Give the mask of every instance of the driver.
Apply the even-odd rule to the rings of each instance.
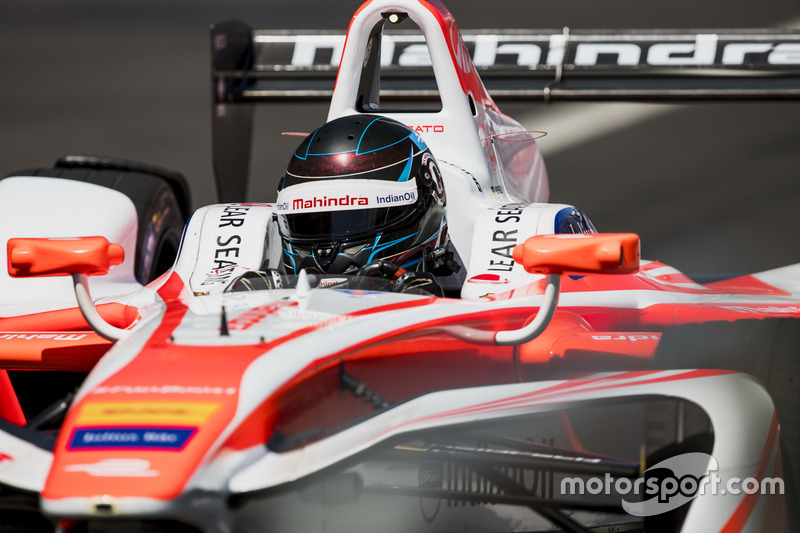
[[[436,294],[443,294],[435,276],[448,276],[458,271],[448,237],[445,210],[446,197],[441,175],[435,159],[421,137],[399,121],[376,115],[361,114],[339,118],[323,125],[306,138],[295,151],[278,188],[277,216],[283,248],[283,268],[287,274],[298,274],[301,269],[324,278],[332,275],[353,274],[357,278],[382,277],[392,282],[394,291],[406,292],[415,287]]]

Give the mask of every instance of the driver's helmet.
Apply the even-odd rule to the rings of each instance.
[[[380,259],[407,270],[432,271],[434,262],[429,255],[446,245],[445,191],[436,161],[427,146],[417,133],[398,121],[377,115],[362,114],[339,118],[325,124],[308,136],[295,151],[278,188],[277,215],[283,246],[283,264],[287,273],[297,273],[304,268],[311,273],[336,274],[354,271]]]

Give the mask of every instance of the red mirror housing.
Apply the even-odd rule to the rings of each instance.
[[[639,269],[640,253],[639,236],[635,234],[613,233],[601,234],[562,234],[535,236],[516,246],[513,253],[513,259],[524,267],[527,272],[545,274],[559,274],[565,272],[617,274],[625,274],[634,272]]]
[[[105,237],[98,236],[94,237],[62,238],[20,238],[10,239],[7,246],[8,272],[13,277],[55,276],[76,274],[95,275],[106,275],[111,267],[122,263],[124,256],[124,249],[118,244],[109,243]]]

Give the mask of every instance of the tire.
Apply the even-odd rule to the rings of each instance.
[[[23,511],[0,509],[0,533],[55,533],[55,526],[36,511]]]
[[[189,213],[189,194],[185,178],[176,172],[145,164],[121,159],[90,156],[65,156],[57,161],[54,168],[40,168],[17,171],[5,176],[28,176],[49,177],[79,181],[99,185],[125,194],[133,203],[136,209],[138,220],[137,241],[135,263],[135,276],[140,283],[147,284],[169,269],[176,258],[183,229]]]
[[[796,513],[798,503],[797,482],[800,478],[800,320],[792,318],[741,319],[733,322],[712,322],[679,326],[665,332],[657,349],[654,360],[657,368],[666,369],[690,368],[731,370],[749,374],[757,378],[771,395],[781,427],[781,446],[787,495],[791,498],[787,503],[790,513]]]

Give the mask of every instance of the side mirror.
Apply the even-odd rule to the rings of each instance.
[[[639,236],[635,234],[558,234],[531,237],[521,244],[516,246],[513,252],[513,259],[523,266],[527,272],[546,274],[547,283],[543,301],[538,312],[531,322],[519,330],[499,331],[493,336],[496,345],[518,345],[532,340],[542,333],[550,323],[558,303],[560,288],[561,274],[565,272],[614,274],[628,274],[638,270],[640,259],[640,247]]]
[[[533,340],[544,331],[551,321],[558,303],[562,273],[630,274],[638,270],[640,261],[640,240],[637,234],[557,234],[531,237],[514,248],[513,259],[524,267],[527,272],[546,275],[546,287],[537,313],[526,325],[519,329],[494,332],[457,325],[447,326],[444,331],[466,342],[491,345],[519,345]]]
[[[516,246],[513,252],[513,259],[524,267],[527,272],[545,274],[560,274],[564,272],[587,273],[622,274],[635,272],[639,268],[640,254],[639,235],[623,233],[617,234],[562,234],[538,236],[531,237],[521,244]]]
[[[109,243],[105,237],[92,237],[64,238],[22,238],[10,239],[7,245],[8,271],[10,276],[17,278],[71,275],[78,306],[90,327],[103,338],[115,342],[128,334],[128,330],[118,328],[105,321],[98,312],[90,295],[88,285],[88,275],[106,275],[111,267],[122,263],[124,256],[124,249],[118,244]]]
[[[20,238],[10,239],[7,246],[8,272],[13,277],[32,277],[80,274],[89,275],[106,275],[111,267],[123,263],[124,251],[120,245],[111,243],[104,237],[80,237],[78,238]]]

